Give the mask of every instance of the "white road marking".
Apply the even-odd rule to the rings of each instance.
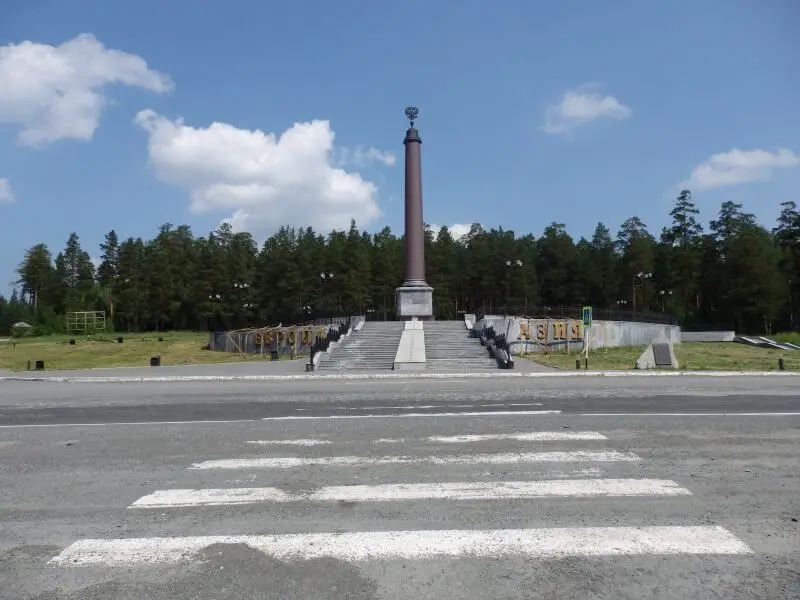
[[[433,436],[426,438],[427,441],[438,443],[464,443],[497,440],[530,441],[567,441],[590,440],[607,440],[606,436],[597,432],[581,432],[541,431],[537,432],[498,434],[481,434],[446,436]]]
[[[275,487],[253,488],[198,489],[159,490],[134,502],[129,508],[162,508],[235,505],[268,502],[274,503],[343,501],[358,502],[376,501],[380,502],[418,500],[482,500],[563,497],[587,497],[668,496],[691,495],[690,491],[669,480],[649,479],[569,479],[565,480],[492,482],[463,482],[334,486],[323,487],[308,493],[288,493]]]
[[[383,405],[356,407],[345,407],[344,410],[369,410],[392,409],[421,409],[444,408],[452,408],[452,405],[403,405],[389,406]]]
[[[114,426],[174,425],[222,424],[254,422],[258,419],[233,419],[231,420],[200,420],[178,421],[154,421],[132,422],[114,422],[92,423],[70,423],[36,424],[0,425],[0,429],[29,428],[46,428],[69,427],[91,427]]]
[[[396,409],[421,409],[444,408],[473,408],[475,404],[448,404],[444,405],[403,405],[389,406],[385,405],[367,406],[357,406],[329,407],[333,410],[345,410],[349,411],[358,410]],[[319,408],[296,408],[295,412],[305,412],[319,410]],[[542,404],[536,404],[540,406]]]
[[[509,403],[508,406],[542,406],[542,403]]]
[[[309,457],[279,457],[244,459],[217,459],[192,464],[188,469],[225,469],[270,468],[284,469],[311,466],[359,466],[401,464],[423,464],[444,465],[461,464],[466,465],[487,463],[492,464],[532,463],[547,462],[624,462],[639,461],[640,457],[632,453],[624,453],[616,451],[574,451],[564,452],[474,454],[462,455],[413,457],[409,456],[386,456],[380,457],[350,456]]]
[[[716,526],[654,526],[650,527],[601,527],[489,530],[446,530],[321,533],[253,536],[245,535],[135,538],[121,539],[85,539],[77,541],[49,561],[50,565],[79,566],[99,565],[124,567],[138,565],[173,564],[197,560],[204,549],[216,544],[243,544],[279,560],[303,560],[329,558],[350,561],[390,559],[422,559],[435,558],[525,556],[533,558],[553,558],[587,556],[682,555],[703,555],[707,554],[740,555],[753,553],[748,546],[724,528]]]
[[[296,439],[292,440],[259,440],[247,441],[248,444],[267,446],[270,445],[282,445],[305,446],[328,445],[334,443],[328,440],[312,439]]]
[[[265,502],[287,502],[296,501],[300,498],[276,488],[268,487],[262,488],[236,488],[214,489],[182,489],[160,490],[139,499],[128,508],[158,508],[196,506],[219,506],[245,504]]]
[[[497,434],[478,434],[447,436],[432,436],[424,438],[383,438],[377,439],[372,443],[381,443],[394,444],[421,441],[435,443],[465,443],[502,440],[519,441],[585,441],[608,440],[605,435],[593,431],[581,432],[551,431],[540,431],[538,432],[521,432]],[[282,444],[287,445],[309,446],[333,443],[327,440],[301,439],[299,440],[255,440],[247,441],[248,444],[265,446]]]
[[[547,415],[560,414],[561,410],[534,410],[528,411],[522,410],[520,411],[489,411],[467,412],[420,413],[377,414],[353,415],[336,415],[314,416],[306,416],[300,415],[296,416],[268,417],[261,419],[265,421],[280,420],[330,419],[351,419],[374,418],[397,418],[420,417],[441,417],[462,416],[466,417],[483,416],[514,416],[537,415]]]
[[[762,412],[740,413],[723,413],[720,412],[716,413],[580,413],[580,416],[603,417],[615,417],[622,416],[643,417],[647,416],[670,417],[753,417],[776,416],[800,416],[800,412]]]

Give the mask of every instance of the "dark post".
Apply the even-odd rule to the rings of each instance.
[[[411,122],[404,138],[405,156],[405,280],[401,287],[397,289],[397,312],[400,317],[427,319],[432,318],[433,313],[432,300],[432,289],[425,281],[425,258],[421,171],[421,139],[414,123],[418,115],[418,108],[410,106],[405,109],[405,116]]]

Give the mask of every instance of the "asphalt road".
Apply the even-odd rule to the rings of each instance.
[[[70,599],[373,598],[389,599],[674,598],[800,598],[800,389],[795,378],[729,378],[710,380],[696,377],[539,381],[392,381],[189,384],[60,384],[0,383],[0,598]]]

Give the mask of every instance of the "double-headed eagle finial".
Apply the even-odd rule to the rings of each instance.
[[[418,108],[414,106],[409,106],[405,108],[405,114],[406,118],[410,121],[410,126],[413,127],[414,123],[418,116]]]

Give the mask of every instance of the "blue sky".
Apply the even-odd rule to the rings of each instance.
[[[352,215],[366,229],[402,228],[402,167],[403,107],[419,105],[426,223],[454,225],[475,222],[538,234],[552,221],[565,222],[573,236],[590,235],[598,219],[615,231],[625,218],[638,214],[657,234],[683,181],[689,184],[707,220],[725,200],[737,201],[771,227],[781,201],[800,200],[799,40],[795,35],[800,6],[791,0],[704,0],[700,2],[583,1],[423,1],[257,2],[253,0],[99,2],[95,0],[6,0],[0,8],[0,291],[28,247],[43,240],[57,253],[73,229],[93,257],[105,232],[115,228],[121,236],[152,236],[161,223],[189,224],[202,235],[226,218],[262,238],[282,222],[344,227]]]

